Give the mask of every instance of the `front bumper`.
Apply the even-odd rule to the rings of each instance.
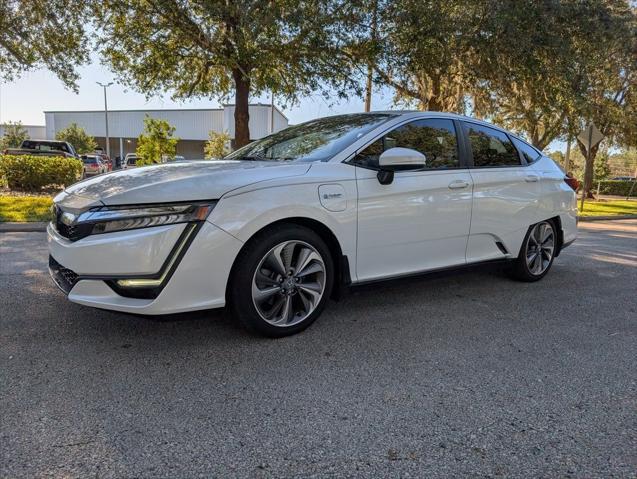
[[[48,231],[49,252],[51,257],[49,270],[54,281],[68,296],[69,300],[84,305],[126,312],[157,315],[220,307],[225,306],[225,291],[232,264],[243,243],[206,220],[176,259],[171,257],[187,225],[180,224],[90,236],[75,242],[71,242],[62,237],[49,224]],[[119,294],[113,286],[115,280],[136,277],[153,277],[161,272],[173,258],[175,263],[156,297],[145,298]]]

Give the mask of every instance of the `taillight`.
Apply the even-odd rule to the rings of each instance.
[[[564,178],[564,181],[574,190],[572,191],[577,191],[577,190],[579,186],[579,182],[576,178],[567,176],[567,177]]]

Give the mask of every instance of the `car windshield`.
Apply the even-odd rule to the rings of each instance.
[[[278,161],[326,161],[364,135],[382,123],[391,118],[392,114],[352,114],[336,116],[314,120],[288,128],[251,143],[226,156],[224,159],[235,160]]]
[[[93,157],[94,158],[88,157],[83,157],[82,159],[83,163],[88,164],[93,164],[97,163],[97,159]]]
[[[63,143],[46,142],[38,141],[29,141],[27,140],[22,143],[22,147],[28,149],[34,149],[42,151],[58,151],[69,152],[67,145]]]

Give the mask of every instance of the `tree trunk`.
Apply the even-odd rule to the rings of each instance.
[[[583,185],[583,193],[586,198],[594,199],[594,196],[592,192],[593,183],[594,167],[595,158],[599,148],[599,143],[592,148],[591,149],[590,156],[585,164],[584,178]],[[587,158],[586,148],[580,143],[579,145],[581,153],[583,154],[585,159]]]
[[[366,85],[365,104],[365,112],[370,112],[371,110],[372,89],[373,85],[373,74],[374,66],[371,59],[368,63],[368,68]],[[376,0],[373,5],[372,10],[372,22],[370,38],[372,42],[376,42],[377,30],[377,18],[378,0]]]
[[[250,79],[244,75],[242,71],[238,68],[233,70],[233,76],[235,84],[235,110],[234,114],[235,124],[235,147],[238,148],[244,146],[250,142],[249,119],[249,105]]]

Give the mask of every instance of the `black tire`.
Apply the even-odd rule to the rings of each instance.
[[[517,258],[508,270],[510,276],[516,280],[526,282],[533,282],[538,281],[544,277],[549,271],[553,263],[558,245],[557,229],[555,223],[550,220],[545,220],[530,226],[524,239]],[[542,266],[537,267],[535,273],[529,264],[528,257],[533,257],[535,245],[537,241],[537,236],[538,228],[550,228],[550,234],[552,238],[552,248],[549,260],[547,260],[544,255],[547,251],[542,251],[541,244],[539,250],[539,258],[535,255],[536,261],[543,262]],[[535,262],[532,265],[538,266]]]
[[[279,224],[266,229],[256,235],[248,241],[236,259],[231,275],[227,296],[232,315],[249,330],[264,336],[276,338],[298,333],[310,326],[318,318],[329,299],[333,286],[335,274],[333,260],[328,247],[318,234],[308,228],[293,224]],[[324,287],[321,297],[311,313],[298,323],[291,325],[274,325],[265,320],[255,305],[252,292],[253,282],[257,269],[267,255],[278,245],[290,241],[296,241],[305,243],[315,249],[320,255],[324,269],[323,283]],[[297,305],[300,298],[296,298]]]

